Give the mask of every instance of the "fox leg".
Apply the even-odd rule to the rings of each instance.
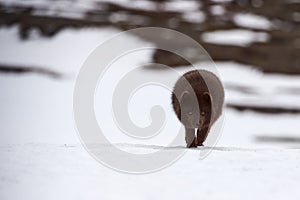
[[[199,127],[197,131],[197,146],[203,146],[203,144],[207,137],[210,129],[208,128],[210,127],[206,127],[202,128],[204,127]]]
[[[197,147],[197,139],[195,135],[195,129],[185,128],[186,133],[185,137],[186,143],[188,148]]]

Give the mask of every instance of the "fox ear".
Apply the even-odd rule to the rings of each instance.
[[[179,98],[179,102],[182,102],[183,100],[189,93],[188,91],[184,91],[180,96]]]
[[[208,104],[212,103],[211,94],[210,96],[209,92],[204,92],[202,97],[203,97],[204,102],[208,103]]]

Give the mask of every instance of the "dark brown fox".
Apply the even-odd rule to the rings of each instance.
[[[211,127],[220,116],[222,112],[224,100],[224,89],[222,84],[218,77],[214,74],[208,71],[204,70],[194,70],[186,73],[182,76],[179,79],[176,83],[172,95],[172,102],[174,110],[178,118],[185,127],[186,134],[185,139],[186,139],[187,147],[192,147],[203,146],[203,143],[206,139]],[[197,133],[195,136],[195,129],[197,129]]]

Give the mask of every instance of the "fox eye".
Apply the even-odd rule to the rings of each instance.
[[[201,114],[203,117],[206,113],[205,112],[201,112]]]

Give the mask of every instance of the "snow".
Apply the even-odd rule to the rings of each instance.
[[[259,29],[263,29],[268,30],[272,28],[272,24],[271,21],[264,17],[257,15],[251,14],[247,13],[249,14],[236,14],[234,17],[234,22],[238,25],[242,27],[255,28]]]
[[[129,8],[137,9],[150,10],[154,10],[157,8],[155,3],[150,1],[144,0],[136,0],[132,1],[128,0],[118,0],[117,2],[114,0],[80,0],[72,1],[64,0],[60,0],[59,3],[55,2],[53,2],[50,0],[16,0],[0,0],[6,5],[15,5],[32,6],[36,7],[40,9],[45,9],[46,7],[49,12],[50,13],[42,13],[47,15],[47,14],[51,15],[51,14],[55,13],[59,15],[62,13],[58,11],[66,11],[71,10],[77,12],[82,12],[86,10],[84,9],[91,9],[95,8],[95,3],[111,3],[116,4]],[[101,9],[101,6],[96,8]]]
[[[172,1],[168,1],[164,3],[164,9],[168,11],[183,12],[193,12],[198,10],[199,6],[199,2],[191,0],[186,1],[174,0]]]
[[[117,0],[119,1],[111,0],[79,0],[75,1],[61,0],[57,3],[58,2],[53,2],[49,0],[23,0],[25,1],[19,0],[2,0],[0,1],[6,5],[14,5],[33,6],[42,10],[35,13],[36,14],[40,13],[44,15],[52,15],[54,14],[60,16],[64,15],[72,18],[72,14],[81,14],[88,9],[95,9],[95,4],[100,3],[110,3],[119,5],[126,8],[132,9],[136,9],[152,11],[157,11],[158,8],[158,4],[152,1],[146,0]],[[194,1],[188,1],[184,2],[176,1],[165,2],[165,11],[188,11],[193,10],[198,7],[198,3]],[[102,9],[102,6],[97,6],[96,9]],[[47,8],[47,12],[45,12],[45,8]],[[66,13],[63,12],[68,12]]]
[[[13,64],[22,66],[24,65],[48,68],[62,73],[66,73],[75,77],[76,74],[84,61],[91,51],[113,34],[118,33],[117,29],[109,28],[104,28],[100,31],[96,28],[83,29],[79,30],[73,29],[68,29],[68,31],[63,31],[54,38],[46,38],[34,35],[29,40],[23,41],[18,37],[18,27],[14,26],[10,28],[0,29],[0,36],[1,50],[0,59],[1,63]],[[74,34],[76,34],[76,38],[74,38]]]
[[[88,155],[81,146],[70,146],[43,144],[29,144],[27,145],[9,145],[1,146],[1,170],[0,195],[1,199],[92,199],[152,199],[158,197],[172,199],[198,199],[199,197],[207,199],[267,199],[271,197],[275,199],[299,199],[298,184],[299,176],[299,149],[272,150],[224,149],[218,149],[204,160],[198,160],[199,150],[189,150],[182,159],[166,169],[153,174],[133,175],[119,173],[111,170],[99,164]]]
[[[182,14],[182,17],[185,21],[193,23],[200,23],[204,21],[205,19],[205,14],[203,12],[199,11],[196,11],[192,12],[187,12]]]
[[[214,15],[223,15],[225,12],[225,10],[223,6],[217,5],[215,6],[211,6],[210,8],[210,12]]]
[[[90,0],[82,1],[72,1],[60,0],[59,3],[47,0],[1,0],[0,2],[5,5],[10,6],[25,6],[30,7],[32,6],[38,9],[34,10],[32,14],[36,15],[57,16],[71,18],[75,18],[79,19],[79,18],[84,16],[84,12],[88,9],[92,9],[96,6],[94,6],[94,2]]]
[[[211,0],[214,2],[218,3],[222,3],[223,2],[224,3],[233,1],[231,0]]]
[[[247,46],[252,43],[255,42],[267,42],[269,38],[268,34],[267,34],[263,32],[256,32],[247,30],[237,29],[235,30],[219,31],[215,31],[202,34],[202,39],[206,42],[212,43],[215,44],[234,45],[239,46]]]
[[[241,86],[254,91],[254,94],[245,92],[245,93],[240,92],[231,90],[228,89],[226,99],[227,97],[227,102],[233,103],[237,103],[241,105],[253,105],[270,106],[288,108],[300,108],[298,103],[296,103],[300,101],[300,96],[296,94],[293,90],[297,91],[300,87],[300,78],[297,76],[280,75],[276,74],[270,75],[265,75],[257,70],[252,69],[250,66],[229,62],[221,62],[216,64],[219,66],[219,71],[222,75],[222,79],[225,84],[225,87],[229,85],[236,85]]]
[[[225,109],[225,122],[220,140],[206,159],[200,160],[200,153],[207,148],[188,149],[183,157],[172,165],[155,173],[136,175],[117,172],[98,163],[82,146],[75,129],[72,107],[72,99],[75,77],[86,57],[101,43],[120,31],[112,28],[100,29],[64,30],[51,39],[35,37],[27,41],[18,40],[17,27],[0,29],[0,63],[14,64],[43,67],[63,73],[68,78],[54,79],[36,74],[16,75],[0,74],[0,130],[1,134],[0,147],[0,199],[115,199],[119,198],[140,199],[166,198],[171,199],[270,199],[299,199],[299,162],[300,156],[299,143],[282,142],[270,143],[257,140],[259,136],[277,137],[282,136],[299,138],[298,128],[300,115],[270,115],[251,112],[240,112],[230,109]],[[180,126],[170,106],[168,90],[153,86],[137,92],[132,98],[129,108],[130,117],[136,124],[144,125],[149,123],[148,113],[154,104],[159,104],[164,108],[167,120],[165,132],[148,140],[139,140],[126,136],[113,125],[109,113],[101,113],[101,96],[95,95],[95,110],[98,120],[106,120],[106,136],[121,149],[140,154],[161,150],[173,139],[175,130]],[[278,88],[293,87],[300,88],[300,78],[280,75],[264,75],[260,72],[249,67],[231,63],[217,63],[219,73],[224,83],[240,84],[257,89],[258,94],[245,94],[226,88],[226,101],[279,105],[286,106],[298,106],[299,95],[284,94],[278,95]],[[111,70],[120,71],[116,76],[106,77],[110,87],[126,69],[132,65],[139,65],[150,60],[150,50],[137,52],[120,59]],[[146,71],[151,76],[168,77],[168,71]],[[127,43],[147,43],[133,36],[128,38]],[[168,152],[183,148],[184,138],[181,147],[168,148]],[[149,98],[143,99],[144,94]]]
[[[146,17],[142,17],[137,15],[129,15],[126,13],[115,13],[111,14],[109,18],[111,22],[115,23],[123,21],[129,21],[133,23],[134,24],[141,24],[141,25],[145,23],[148,23],[149,21],[150,20]]]

